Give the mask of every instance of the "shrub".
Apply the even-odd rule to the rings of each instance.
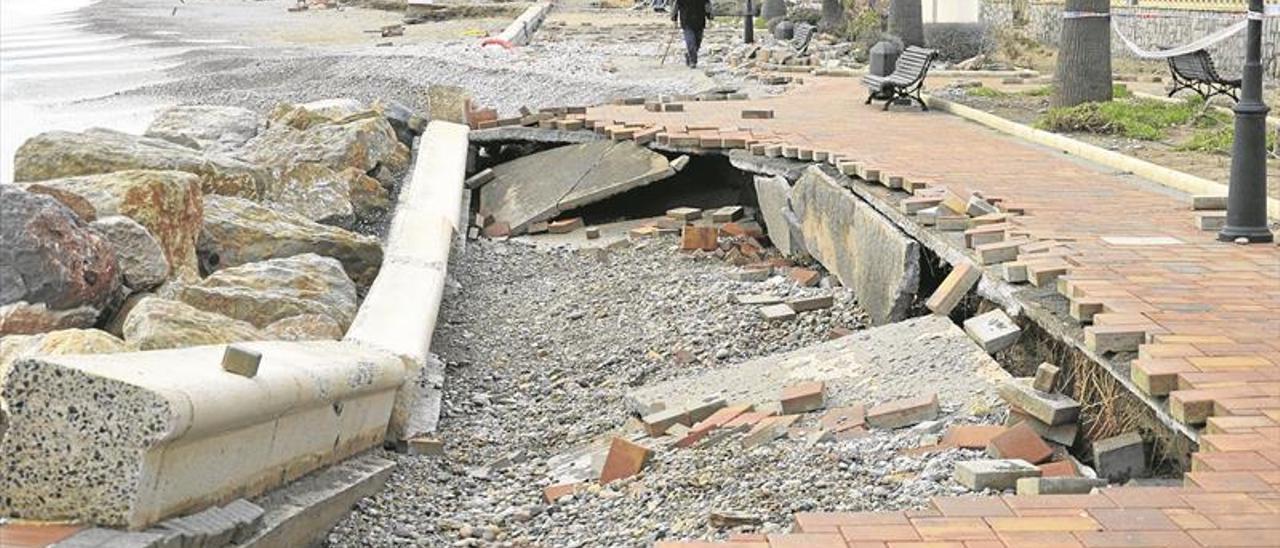
[[[790,10],[786,18],[795,23],[806,23],[812,25],[817,26],[821,19],[821,11],[815,8],[814,7],[796,7]]]
[[[1141,140],[1157,140],[1163,138],[1165,129],[1172,126],[1184,124],[1192,120],[1200,110],[1196,102],[1170,103],[1154,100],[1138,100],[1134,101],[1113,101],[1102,103],[1087,103],[1071,107],[1052,108],[1036,122],[1036,127],[1057,132],[1083,132],[1118,135]]]
[[[941,58],[950,61],[960,61],[982,54],[989,54],[995,51],[996,43],[990,25],[983,23],[935,23],[924,25],[925,39],[927,47],[938,51]]]
[[[880,13],[872,9],[863,9],[855,16],[849,19],[847,34],[849,40],[855,44],[855,54],[860,62],[865,62],[870,49],[875,43],[882,39],[884,28],[884,19]]]
[[[965,93],[970,96],[991,98],[1008,96],[1008,94],[1002,91],[992,88],[984,86],[966,89]]]

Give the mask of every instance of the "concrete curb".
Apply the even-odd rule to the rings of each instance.
[[[1061,135],[1033,128],[969,107],[926,94],[926,100],[930,108],[949,113],[1030,142],[1059,150],[1108,167],[1131,173],[1161,185],[1193,195],[1227,195],[1227,186],[1222,184],[1095,146]],[[1280,219],[1280,200],[1268,198],[1267,203],[1268,219]]]

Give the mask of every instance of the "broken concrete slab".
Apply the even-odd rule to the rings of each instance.
[[[777,249],[786,256],[794,256],[790,235],[790,231],[786,218],[786,214],[789,208],[790,185],[785,178],[779,176],[769,177],[757,176],[753,179],[761,215],[767,229],[770,240]]]
[[[1039,477],[1041,472],[1037,467],[1025,461],[1016,459],[1008,460],[987,460],[961,461],[956,463],[954,478],[957,482],[974,491],[979,491],[987,489],[1002,490],[1015,488],[1017,481],[1022,478]]]
[[[524,157],[493,167],[494,179],[480,188],[480,208],[493,214],[496,220],[508,222],[514,233],[523,233],[530,223],[554,218],[563,212],[667,178],[675,173],[664,156],[631,142],[599,141],[560,147]]]
[[[238,542],[239,546],[251,547],[268,546],[310,546],[319,544],[338,521],[342,520],[357,502],[382,490],[396,465],[393,461],[368,454],[354,458],[307,476],[284,487],[276,490],[257,500],[265,512],[262,518],[262,525],[251,538]]]
[[[815,165],[806,170],[791,192],[792,208],[800,219],[806,250],[859,296],[859,302],[877,326],[905,319],[917,293],[920,277],[920,248],[918,243]]]
[[[940,395],[940,403],[949,406],[963,406],[972,401],[985,401],[994,395],[995,386],[1010,379],[1007,373],[946,318],[931,315],[858,332],[806,348],[747,361],[732,368],[706,371],[636,389],[627,396],[629,409],[643,413],[661,401],[668,408],[679,408],[710,395],[732,402],[755,404],[758,410],[777,407],[779,389],[806,381],[822,381],[825,385],[827,406],[834,407],[870,400],[886,401],[919,396],[918,386],[956,382],[954,370],[940,364],[951,364],[966,371],[967,378],[960,382],[973,383],[969,389],[948,391]],[[917,382],[903,384],[900,380],[905,373]],[[928,367],[916,367],[909,364],[932,364]]]

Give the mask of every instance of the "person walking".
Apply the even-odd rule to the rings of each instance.
[[[691,68],[697,67],[698,53],[702,42],[703,34],[707,21],[713,19],[709,4],[711,0],[675,0],[674,5],[671,10],[671,17],[673,21],[677,21],[681,27],[686,48],[686,65]]]

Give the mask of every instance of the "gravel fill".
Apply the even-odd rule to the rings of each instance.
[[[871,432],[865,437],[807,445],[805,439],[780,439],[770,445],[743,451],[735,438],[705,449],[658,448],[642,475],[585,491],[547,505],[541,489],[549,484],[547,459],[620,431],[629,419],[623,396],[634,387],[819,343],[832,327],[860,328],[866,320],[848,289],[800,288],[780,277],[757,283],[730,280],[731,266],[712,258],[678,253],[673,238],[662,238],[632,249],[610,252],[606,263],[592,253],[561,249],[541,249],[517,242],[474,242],[453,263],[433,347],[448,364],[440,436],[446,443],[445,457],[386,455],[400,462],[385,491],[364,500],[329,534],[328,545],[515,546],[643,546],[662,539],[721,538],[733,531],[785,532],[795,511],[871,510],[922,507],[930,496],[965,491],[950,479],[955,460],[978,457],[979,452],[952,449],[909,457],[898,451],[930,443],[952,421],[973,422],[965,410],[943,408],[944,418],[913,429]],[[785,296],[832,291],[835,308],[803,313],[795,321],[770,325],[760,319],[754,306],[731,304],[730,294],[769,291]],[[741,512],[759,519],[760,524],[724,529],[710,525],[711,511]],[[696,359],[681,366],[674,357],[676,349],[689,349]],[[807,414],[798,425],[814,425],[821,413]]]

